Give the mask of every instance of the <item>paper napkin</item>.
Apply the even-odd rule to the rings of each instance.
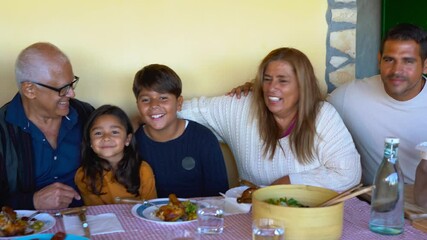
[[[251,208],[251,204],[241,203],[237,203],[237,199],[233,197],[224,197],[225,201],[225,213],[230,214],[248,213],[249,212]]]
[[[120,222],[117,217],[114,213],[104,213],[106,214],[92,215],[87,215],[87,221],[90,229],[91,235],[103,234],[117,232],[125,232]],[[63,220],[64,224],[66,233],[84,236],[84,231],[81,223],[77,215],[64,215]]]

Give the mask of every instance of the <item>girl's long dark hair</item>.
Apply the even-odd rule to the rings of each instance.
[[[82,166],[84,173],[82,181],[85,182],[90,192],[99,195],[105,194],[105,192],[100,192],[104,184],[103,179],[104,171],[112,170],[112,167],[108,161],[98,156],[91,147],[90,136],[90,130],[92,127],[95,120],[99,117],[105,115],[111,115],[117,117],[126,130],[126,135],[133,134],[133,128],[130,120],[124,111],[117,106],[109,105],[103,105],[94,111],[89,118],[84,128],[84,133],[82,145]],[[140,180],[139,170],[140,168],[141,162],[135,149],[135,141],[133,135],[131,141],[128,146],[124,146],[124,152],[123,159],[117,164],[117,168],[114,173],[115,180],[124,186],[129,193],[139,196]]]

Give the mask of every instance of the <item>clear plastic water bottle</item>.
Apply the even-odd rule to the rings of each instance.
[[[371,201],[371,212],[369,226],[370,230],[377,233],[387,235],[396,235],[402,233],[404,229],[404,181],[402,173],[398,163],[398,152],[399,138],[390,137],[385,139],[384,157],[375,175],[374,184]]]

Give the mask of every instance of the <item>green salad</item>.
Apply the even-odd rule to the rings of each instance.
[[[309,207],[300,203],[295,199],[293,198],[282,197],[280,198],[272,198],[265,200],[265,202],[270,204],[282,206],[292,207],[305,208]]]
[[[184,217],[186,221],[188,221],[193,220],[197,218],[197,206],[196,204],[191,202],[191,201],[188,200],[183,202],[182,203],[185,208],[185,215]]]

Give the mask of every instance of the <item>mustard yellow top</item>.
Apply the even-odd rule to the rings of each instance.
[[[85,205],[96,205],[113,204],[115,203],[114,198],[117,197],[125,198],[142,199],[146,200],[156,198],[157,196],[154,175],[152,170],[149,164],[143,161],[140,167],[140,183],[139,196],[137,197],[127,191],[125,187],[113,179],[113,175],[112,171],[105,172],[103,177],[104,185],[101,191],[107,193],[102,195],[96,195],[90,192],[85,182],[81,180],[84,174],[82,167],[77,170],[74,180],[76,184],[79,189]]]

